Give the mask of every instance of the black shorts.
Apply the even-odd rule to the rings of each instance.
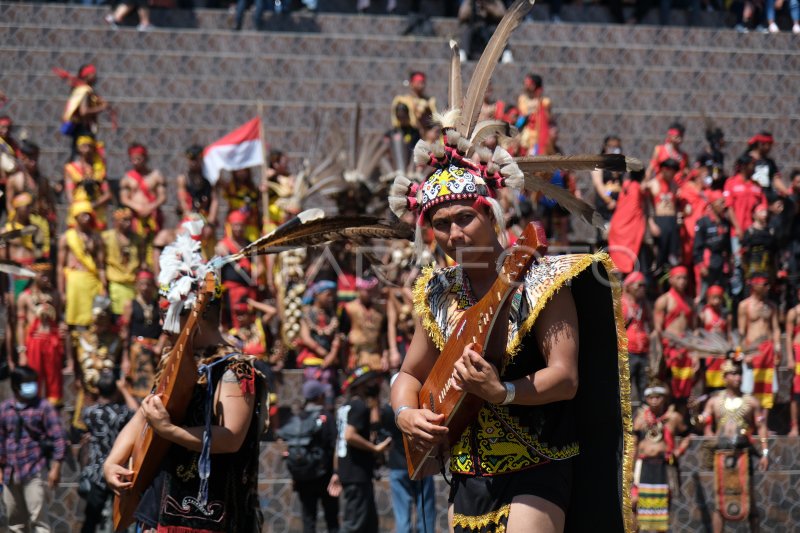
[[[523,495],[531,495],[539,497],[557,505],[565,514],[570,503],[573,473],[573,460],[552,461],[543,465],[517,472],[492,476],[476,476],[453,474],[450,495],[448,501],[454,505],[454,514],[477,518],[494,513],[512,502],[515,497]],[[507,515],[502,520],[504,526],[507,521]]]

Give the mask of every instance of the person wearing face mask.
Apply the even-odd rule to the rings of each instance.
[[[48,506],[53,491],[59,483],[66,447],[65,434],[56,409],[48,402],[39,396],[37,372],[26,366],[18,366],[11,373],[11,384],[13,396],[0,404],[0,479],[3,487],[2,496],[8,518],[8,531],[16,533],[26,531],[47,532],[51,531],[48,518]]]

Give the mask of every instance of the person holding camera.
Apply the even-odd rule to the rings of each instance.
[[[56,409],[46,400],[40,397],[38,389],[38,374],[28,366],[18,366],[11,373],[10,377],[13,396],[0,404],[0,480],[2,484],[2,495],[8,518],[8,531],[21,533],[30,530],[38,533],[51,531],[48,518],[48,506],[53,491],[59,484],[66,447],[65,434]]]

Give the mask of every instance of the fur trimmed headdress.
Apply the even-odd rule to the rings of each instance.
[[[400,218],[410,211],[418,215],[417,252],[422,253],[420,224],[424,221],[425,212],[431,207],[446,202],[473,198],[490,206],[500,228],[497,236],[505,237],[502,209],[494,198],[498,190],[507,187],[541,193],[557,202],[564,208],[595,226],[604,227],[606,223],[592,207],[563,188],[550,183],[549,179],[538,178],[537,173],[551,173],[556,170],[588,170],[603,169],[615,171],[639,170],[643,167],[640,161],[617,154],[562,156],[538,156],[514,158],[501,146],[492,151],[480,145],[487,138],[496,134],[507,134],[508,124],[499,120],[478,121],[481,106],[493,72],[512,33],[532,7],[535,0],[516,0],[499,24],[477,64],[466,92],[462,98],[461,63],[456,41],[450,41],[451,55],[449,102],[450,110],[441,115],[434,115],[434,120],[442,126],[443,141],[434,143],[419,142],[414,149],[414,162],[430,168],[421,183],[416,183],[404,176],[397,176],[389,194],[390,209]]]
[[[180,333],[180,315],[184,310],[191,309],[197,298],[197,292],[208,272],[214,272],[217,283],[217,288],[214,297],[218,298],[221,287],[219,283],[220,276],[218,270],[213,262],[206,263],[202,257],[200,237],[204,224],[203,220],[188,220],[181,225],[174,242],[165,247],[159,258],[160,269],[158,279],[159,293],[165,299],[167,310],[163,326],[164,330],[173,333]]]

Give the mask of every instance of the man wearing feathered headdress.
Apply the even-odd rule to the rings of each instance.
[[[622,318],[619,309],[619,286],[611,272],[613,265],[606,254],[538,257],[495,320],[496,327],[485,349],[487,354],[502,352],[500,367],[490,364],[474,344],[466,344],[450,378],[453,388],[481,397],[486,402],[461,435],[450,437],[450,470],[452,474],[450,520],[451,531],[468,532],[503,530],[512,532],[589,531],[592,517],[603,516],[608,531],[632,530],[629,500],[630,409],[627,359]],[[491,151],[472,141],[482,94],[475,90],[472,79],[460,119],[456,112],[439,117],[443,127],[443,142],[417,143],[414,162],[427,168],[420,184],[399,176],[390,190],[390,207],[400,219],[411,211],[416,221],[417,253],[424,251],[423,231],[430,228],[438,245],[458,264],[449,268],[426,267],[414,286],[415,332],[391,395],[396,421],[411,447],[426,449],[449,442],[444,415],[419,407],[419,392],[446,343],[460,347],[461,330],[455,330],[465,311],[486,296],[498,276],[497,268],[505,254],[507,237],[503,211],[496,197],[503,188],[520,189],[526,178],[520,166],[502,146]],[[487,49],[487,63],[495,63],[506,43],[501,38]],[[508,11],[516,23],[525,15],[525,1],[519,1]],[[509,25],[501,24],[497,32],[509,32]]]
[[[61,132],[72,137],[72,155],[77,154],[78,140],[81,136],[88,136],[94,140],[98,132],[98,118],[101,113],[109,111],[110,107],[95,91],[94,86],[97,81],[97,67],[92,64],[84,64],[79,69],[76,77],[61,68],[53,68],[56,75],[63,79],[68,81],[72,88],[62,115],[62,121]]]
[[[159,285],[162,302],[164,330],[177,335],[185,325],[201,291],[208,290],[206,280],[208,273],[214,276],[216,284],[202,313],[198,315],[197,329],[186,354],[195,358],[200,378],[193,386],[193,394],[182,426],[174,425],[159,395],[151,394],[143,400],[142,407],[120,433],[104,465],[104,474],[110,488],[117,493],[131,487],[127,477],[134,473],[125,466],[143,425],[147,423],[161,437],[172,443],[166,459],[160,466],[158,475],[144,494],[134,517],[144,530],[195,532],[228,531],[247,531],[260,528],[259,500],[257,495],[258,447],[266,410],[264,403],[266,387],[263,377],[254,366],[254,357],[239,354],[220,334],[221,291],[215,266],[205,262],[200,253],[199,237],[202,227],[196,222],[189,222],[187,230],[177,236],[175,242],[166,247],[160,257]]]

